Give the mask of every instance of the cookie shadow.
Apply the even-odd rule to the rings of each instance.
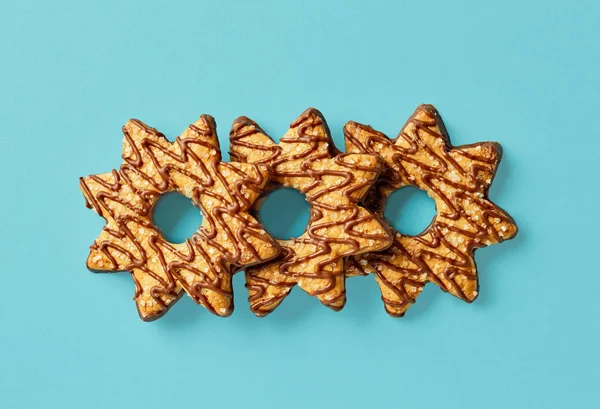
[[[161,318],[151,323],[156,325],[159,328],[165,328],[172,331],[178,328],[194,326],[202,319],[205,318],[203,314],[211,314],[203,307],[195,303],[192,298],[184,294],[168,312]]]
[[[437,301],[439,301],[440,293],[444,295],[449,295],[442,292],[439,287],[432,283],[428,283],[424,288],[420,295],[417,298],[415,302],[407,311],[404,316],[397,320],[411,323],[420,320],[429,315],[433,314],[434,308]]]
[[[242,331],[253,331],[260,327],[266,328],[273,327],[278,327],[288,329],[298,326],[302,323],[310,320],[319,312],[319,308],[323,308],[317,299],[308,295],[298,287],[292,289],[290,293],[274,311],[265,317],[257,317],[251,311],[248,299],[248,292],[245,286],[245,276],[243,272],[238,272],[233,279],[233,285],[235,304],[235,308],[234,312],[230,318],[231,325],[238,327]]]
[[[517,236],[512,240],[480,249],[475,254],[475,259],[477,267],[479,283],[479,294],[473,305],[483,308],[487,308],[502,299],[502,295],[498,289],[507,287],[499,285],[501,281],[517,282],[519,277],[516,275],[520,273],[514,269],[510,270],[502,270],[497,267],[497,263],[508,254],[516,254],[520,248],[525,247],[528,240],[527,233],[520,230]]]
[[[319,313],[319,309],[326,308],[315,298],[310,296],[301,289],[296,286],[275,311],[265,317],[259,318],[255,318],[268,324],[287,327],[297,325],[302,322],[310,320],[310,318]]]
[[[385,313],[380,291],[374,275],[370,274],[366,276],[351,277],[346,279],[347,301],[345,307],[340,314],[345,320],[351,320],[359,324],[370,322],[376,319],[378,314]]]
[[[475,253],[475,258],[480,286],[478,298],[474,301],[473,305],[480,308],[487,308],[500,300],[502,296],[497,289],[506,287],[499,285],[501,280],[509,280],[514,283],[519,277],[510,277],[520,273],[516,270],[506,271],[498,271],[497,263],[505,257],[520,257],[520,250],[528,247],[530,233],[524,220],[514,220],[518,228],[518,233],[514,238],[504,242],[479,249]],[[490,201],[502,208],[503,198],[509,194],[507,189],[510,185],[510,178],[512,174],[512,157],[504,155],[498,169],[488,195]],[[511,214],[510,209],[505,209],[506,213]]]

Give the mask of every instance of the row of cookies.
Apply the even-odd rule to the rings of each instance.
[[[130,271],[136,287],[134,298],[141,318],[150,321],[163,315],[185,293],[217,315],[228,316],[233,312],[232,274],[244,268],[251,310],[260,317],[272,312],[296,285],[335,311],[345,306],[345,277],[373,273],[380,287],[386,311],[392,316],[402,316],[429,281],[469,303],[477,297],[478,283],[473,250],[514,237],[518,230],[511,217],[486,197],[502,153],[499,144],[489,142],[452,148],[442,120],[433,106],[420,105],[394,140],[366,125],[350,122],[344,127],[346,153],[339,152],[332,140],[325,120],[317,109],[307,109],[290,127],[277,145],[254,121],[242,116],[235,121],[230,132],[231,158],[237,162],[222,162],[214,118],[204,114],[171,144],[161,133],[135,119],[124,125],[123,164],[113,172],[81,178],[80,185],[89,206],[106,219],[106,226],[90,248],[87,266],[92,271]],[[273,240],[256,218],[256,209],[267,192],[281,186],[295,188],[304,194],[311,210],[308,226],[300,237],[289,240]],[[383,206],[390,193],[408,184],[424,190],[435,200],[437,213],[429,227],[417,236],[404,236],[392,230],[383,219]],[[168,243],[152,221],[152,208],[162,194],[175,190],[191,199],[203,214],[202,227],[182,244]]]

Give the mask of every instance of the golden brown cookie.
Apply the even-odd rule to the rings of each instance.
[[[364,196],[381,172],[383,164],[380,156],[371,154],[342,154],[335,148],[326,123],[320,112],[313,108],[306,110],[291,126],[278,145],[253,121],[245,117],[238,118],[234,123],[230,134],[232,157],[241,162],[268,164],[273,168],[273,181],[280,186],[295,188],[304,194],[310,206],[311,214],[306,230],[300,237],[289,240],[279,240],[283,255],[275,261],[245,270],[251,310],[258,316],[267,315],[277,307],[296,284],[333,310],[339,310],[345,305],[345,264],[348,256],[384,249],[390,245],[392,239],[387,226],[380,218],[357,204]]]
[[[80,186],[88,205],[106,220],[105,227],[90,249],[86,267],[95,271],[130,271],[136,286],[134,298],[140,317],[147,322],[163,316],[185,291],[198,303],[217,315],[228,316],[233,310],[231,276],[236,269],[272,259],[280,253],[279,246],[247,211],[269,183],[270,171],[269,166],[222,162],[214,118],[204,114],[172,143],[156,130],[137,120],[129,120],[123,128],[124,138],[122,157],[124,161],[117,171],[80,178]],[[152,220],[152,209],[160,195],[171,191],[177,191],[189,198],[202,212],[203,224],[185,243],[175,244],[167,242]]]
[[[428,228],[417,236],[404,236],[396,231],[393,245],[389,249],[352,258],[349,275],[374,273],[379,284],[386,310],[391,316],[402,316],[418,296],[427,282],[433,282],[442,289],[467,302],[472,302],[478,296],[478,281],[474,253],[475,249],[513,238],[517,233],[517,227],[511,217],[488,199],[488,192],[502,155],[501,146],[493,141],[457,147],[452,146],[441,118],[433,105],[420,105],[394,140],[368,126],[350,122],[344,128],[347,152],[362,153],[379,153],[385,162],[386,168],[365,202],[369,209],[381,215],[387,198],[394,190],[411,185],[426,191],[436,204],[437,214]]]

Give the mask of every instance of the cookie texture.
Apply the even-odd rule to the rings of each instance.
[[[351,257],[348,275],[373,273],[380,287],[386,311],[393,316],[402,316],[419,295],[426,283],[433,282],[442,289],[467,302],[475,300],[478,294],[478,278],[474,255],[475,249],[513,238],[517,233],[517,226],[511,217],[488,199],[488,192],[502,155],[501,146],[493,141],[457,147],[452,147],[441,117],[432,105],[420,105],[394,140],[366,125],[350,121],[344,128],[347,153],[378,153],[385,162],[385,170],[365,201],[370,210],[382,215],[387,197],[395,190],[411,185],[426,191],[435,202],[437,213],[429,227],[418,236],[404,236],[396,231],[392,246],[385,251]]]
[[[122,156],[123,162],[119,169],[104,174],[92,175],[80,179],[80,186],[88,205],[107,221],[101,233],[91,246],[87,266],[90,270],[102,272],[129,271],[135,283],[135,300],[140,317],[144,320],[151,321],[163,315],[185,292],[215,315],[229,316],[233,309],[231,275],[239,268],[270,260],[278,256],[280,248],[248,211],[268,184],[271,170],[267,165],[222,162],[214,118],[203,115],[180,135],[174,143],[170,143],[163,134],[133,118],[125,124]],[[202,213],[203,223],[197,232],[180,244],[169,243],[152,221],[152,209],[159,196],[170,191],[177,191],[192,200]]]
[[[295,188],[304,194],[310,206],[310,218],[305,232],[298,238],[278,241],[282,249],[282,254],[276,261],[246,269],[246,282],[252,311],[258,316],[267,315],[275,309],[296,285],[333,310],[339,310],[345,305],[345,272],[347,257],[354,255],[387,248],[391,243],[392,239],[388,226],[377,215],[356,204],[362,199],[373,184],[383,168],[383,161],[378,155],[361,153],[342,154],[335,148],[326,123],[320,112],[310,107],[291,126],[278,145],[253,121],[245,117],[240,117],[234,122],[230,135],[232,157],[241,162],[269,165],[273,168],[272,188],[283,187]]]

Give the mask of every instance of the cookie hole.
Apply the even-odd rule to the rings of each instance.
[[[436,209],[434,200],[428,196],[427,192],[412,186],[406,186],[392,193],[389,197],[387,201],[384,213],[385,217],[396,230],[406,235],[415,236],[423,232],[430,224],[436,214]]]
[[[266,197],[261,206],[259,212],[259,217],[265,228],[272,236],[278,239],[285,240],[294,237],[299,237],[305,230],[309,219],[310,211],[310,206],[306,201],[304,195],[295,189],[287,188],[282,188],[272,192]]]
[[[159,228],[165,239],[174,244],[183,243],[186,239],[191,237],[202,224],[202,216],[200,210],[194,206],[190,199],[176,192],[171,192],[161,196],[158,200],[153,210],[153,222]]]

